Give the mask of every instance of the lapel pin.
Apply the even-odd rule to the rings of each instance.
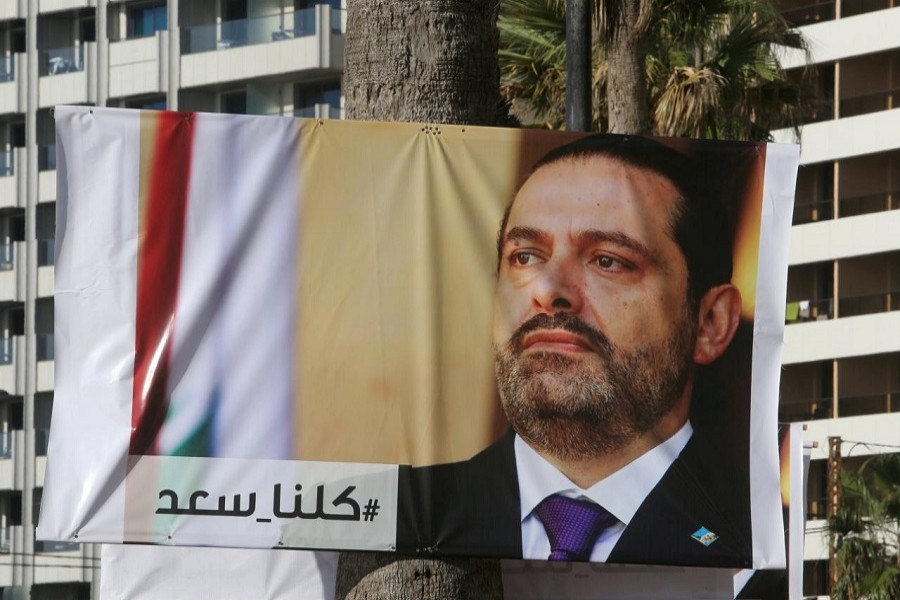
[[[701,527],[690,536],[705,546],[709,546],[718,539],[718,535],[704,527]]]

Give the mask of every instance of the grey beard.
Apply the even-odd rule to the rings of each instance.
[[[686,309],[673,335],[662,343],[626,352],[610,344],[602,334],[571,315],[565,315],[556,326],[585,335],[581,328],[587,328],[599,351],[594,355],[578,358],[552,352],[534,353],[524,358],[521,353],[521,341],[525,333],[547,324],[547,318],[542,318],[541,325],[525,323],[503,348],[495,347],[495,369],[500,396],[506,416],[517,433],[535,449],[561,460],[596,458],[620,450],[649,430],[672,409],[684,391],[690,373],[696,326]]]

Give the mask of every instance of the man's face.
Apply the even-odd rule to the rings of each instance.
[[[686,394],[696,333],[696,319],[688,301],[688,272],[684,257],[672,236],[673,213],[682,201],[675,187],[660,175],[605,158],[569,159],[543,166],[526,181],[515,199],[504,235],[495,302],[494,333],[498,385],[506,414],[516,431],[531,445],[561,459],[598,456],[617,450],[651,429]]]

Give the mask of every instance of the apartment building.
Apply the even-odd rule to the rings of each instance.
[[[900,209],[900,137],[900,23],[900,3],[896,0],[781,0],[777,3],[784,16],[804,33],[809,43],[821,104],[802,129],[802,146],[788,279],[784,362],[780,403],[783,420],[808,422],[807,438],[818,442],[809,473],[804,595],[823,596],[827,593],[828,547],[824,534],[828,436],[840,436],[844,467],[856,467],[875,453],[900,451]],[[782,64],[798,75],[806,60],[799,52],[786,56]]]
[[[99,546],[34,541],[43,484],[54,382],[53,330],[54,254],[56,184],[53,105],[67,104],[340,118],[340,87],[345,19],[340,0],[0,0],[0,588],[3,600],[25,598],[36,600],[79,600],[97,596],[99,588]]]

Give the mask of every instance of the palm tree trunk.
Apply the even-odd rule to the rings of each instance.
[[[607,0],[608,3],[617,5],[617,10],[609,10],[609,29],[605,41],[606,56],[608,68],[607,77],[607,100],[609,129],[610,133],[633,134],[647,133],[649,129],[646,82],[646,50],[645,45],[646,27],[638,24],[645,20],[641,12],[641,0],[620,0],[614,3]]]
[[[454,124],[491,125],[496,123],[500,104],[497,15],[498,0],[354,0],[349,2],[344,64],[343,90],[346,118],[364,120],[407,121]],[[335,599],[460,600],[502,600],[502,591],[499,560],[437,559],[405,558],[390,554],[343,552],[339,562]]]
[[[403,558],[388,554],[344,553],[340,556],[335,598],[343,600],[404,599],[429,600],[464,600],[503,599],[499,560],[474,560],[457,558],[440,560]]]
[[[500,100],[498,53],[499,36],[496,24],[498,4],[497,0],[355,0],[348,3],[343,88],[347,118],[362,120],[383,120],[482,125],[494,125]]]

